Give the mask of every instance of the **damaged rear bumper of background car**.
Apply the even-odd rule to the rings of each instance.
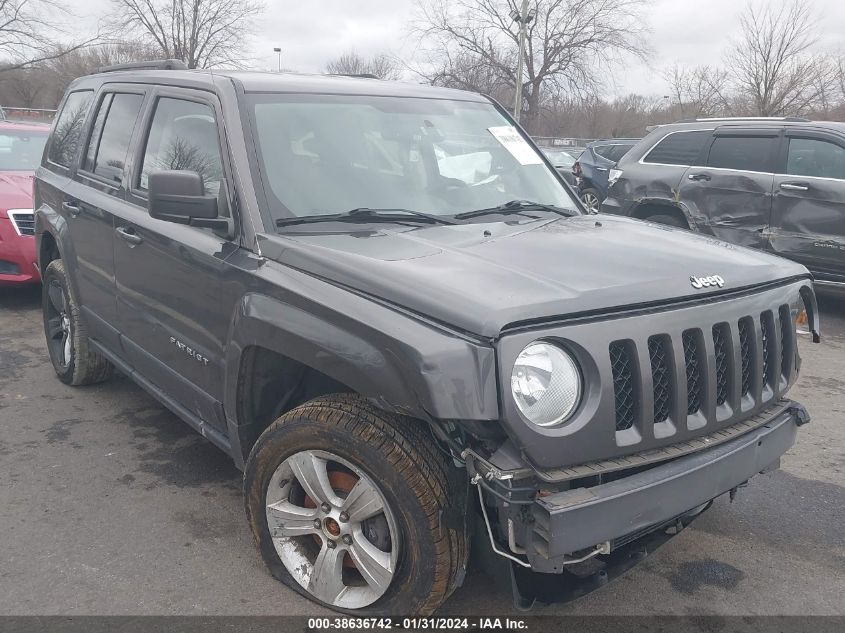
[[[517,492],[526,490],[525,482],[502,480],[502,470],[487,470],[484,463],[469,454],[467,462],[474,481],[482,487],[487,501],[497,501],[499,522],[508,522],[500,531],[508,535],[508,554],[513,562],[511,574],[516,592],[517,577],[522,577],[520,592],[525,603],[533,603],[537,596],[526,596],[525,585],[542,584],[543,602],[570,599],[591,591],[633,565],[675,534],[708,507],[712,500],[726,493],[732,494],[755,474],[777,468],[781,456],[794,444],[798,427],[810,421],[803,406],[791,401],[782,401],[748,431],[724,441],[705,440],[715,445],[645,468],[634,468],[632,474],[588,487],[577,487],[536,497],[530,504]],[[571,573],[583,558],[594,564],[594,573],[576,577]],[[551,587],[557,575],[562,575],[561,582],[566,587],[557,592]],[[526,576],[538,571],[534,582]],[[500,541],[501,549],[494,543],[500,554],[506,546]],[[512,497],[515,503],[506,503]]]

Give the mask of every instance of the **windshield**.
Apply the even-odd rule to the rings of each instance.
[[[524,200],[577,211],[572,199],[535,150],[492,104],[446,100],[346,95],[295,95],[265,94],[249,96],[261,165],[260,169],[272,219],[344,213],[352,209],[404,209],[436,215],[449,215],[499,206],[512,200]]]
[[[40,163],[47,138],[47,133],[43,133],[24,131],[12,131],[5,130],[0,132],[0,171],[34,171]]]

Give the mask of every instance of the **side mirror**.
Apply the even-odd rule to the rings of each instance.
[[[151,173],[148,178],[148,210],[151,217],[172,222],[205,226],[210,224],[202,220],[218,220],[217,196],[206,195],[201,177],[197,172],[180,170],[166,170]]]

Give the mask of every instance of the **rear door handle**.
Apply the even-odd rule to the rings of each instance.
[[[132,227],[119,227],[115,229],[115,230],[118,235],[127,242],[128,242],[131,248],[143,242],[143,238],[137,234]]]
[[[809,185],[805,183],[797,182],[784,182],[779,185],[780,188],[784,190],[803,191],[809,191]]]
[[[692,181],[711,181],[711,176],[707,174],[689,174],[688,179]]]
[[[68,201],[64,201],[62,204],[62,209],[68,213],[72,217],[76,217],[82,212],[81,206],[77,203]]]

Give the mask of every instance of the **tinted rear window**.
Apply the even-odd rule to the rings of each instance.
[[[83,125],[93,98],[93,90],[72,92],[67,98],[56,123],[52,136],[48,157],[51,162],[65,167],[69,167],[75,155]]]
[[[90,147],[86,153],[86,169],[110,181],[121,182],[131,135],[144,97],[138,94],[114,93],[110,99],[106,96],[101,103],[96,122],[102,129],[99,139],[92,135],[89,142]],[[104,124],[101,120],[101,113],[106,112]]]
[[[734,136],[722,136],[715,139],[710,149],[707,165],[711,167],[747,171],[772,172],[772,159],[777,149],[777,138],[757,136],[752,137]]]
[[[680,132],[671,133],[662,140],[643,158],[643,162],[685,166],[693,165],[705,144],[712,136],[713,132],[709,130],[698,131]]]

